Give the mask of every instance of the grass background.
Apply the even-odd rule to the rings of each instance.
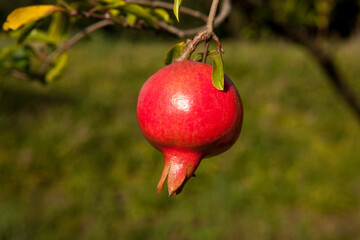
[[[242,134],[234,146],[224,154],[203,161],[197,171],[197,177],[190,180],[181,195],[169,199],[164,191],[159,197],[155,192],[163,164],[162,155],[150,146],[142,136],[137,126],[135,111],[138,91],[147,78],[163,66],[162,58],[173,43],[154,40],[151,44],[143,42],[116,41],[97,36],[91,41],[84,41],[71,50],[70,63],[62,79],[47,86],[2,76],[2,92],[0,106],[0,239],[193,239],[302,239],[353,239],[360,239],[360,130],[358,122],[332,89],[312,59],[300,48],[279,42],[251,42],[229,41],[222,42],[226,52],[224,58],[226,73],[234,82],[242,96],[245,112]],[[360,95],[360,39],[336,45],[338,63],[356,92]]]

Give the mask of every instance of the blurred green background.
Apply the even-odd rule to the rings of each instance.
[[[185,240],[200,239],[289,240],[360,240],[360,126],[354,114],[330,86],[324,74],[304,49],[276,38],[265,27],[244,23],[238,10],[234,9],[229,21],[218,30],[225,52],[223,56],[226,74],[231,78],[239,90],[245,108],[243,129],[239,139],[232,148],[225,153],[209,159],[204,159],[196,173],[197,177],[190,180],[180,195],[169,198],[165,191],[160,195],[156,195],[156,188],[163,166],[163,156],[146,142],[137,126],[136,115],[137,94],[145,80],[163,66],[163,57],[171,46],[180,40],[149,32],[115,32],[111,28],[96,34],[76,45],[70,52],[69,64],[62,78],[48,85],[16,79],[10,76],[0,77],[0,240],[15,239],[43,240],[56,239],[160,239]],[[355,93],[360,97],[360,45],[359,20],[357,16],[357,30],[348,22],[352,35],[341,41],[336,36],[328,42],[335,54],[336,62]],[[282,6],[287,8],[284,22],[293,17],[291,24],[299,24],[293,14],[297,5],[282,5],[280,1],[273,0],[275,10]],[[3,20],[11,8],[25,5],[23,0],[3,2],[0,8],[0,16]],[[194,8],[206,11],[209,6],[202,1],[194,1]],[[14,43],[0,37],[0,48]],[[315,31],[312,24],[306,28],[310,35]],[[188,26],[193,23],[185,18],[184,24]],[[26,3],[35,4],[41,2],[33,0]],[[334,31],[329,20],[329,31]],[[236,8],[240,2],[234,1]],[[356,2],[351,0],[338,2]]]
[[[245,114],[242,134],[234,146],[224,154],[204,160],[197,171],[197,177],[190,180],[181,195],[169,198],[165,192],[158,196],[156,190],[163,163],[162,155],[150,146],[142,136],[137,126],[135,113],[138,90],[148,77],[163,66],[162,58],[173,42],[155,40],[151,43],[109,39],[98,34],[91,40],[75,46],[70,53],[70,64],[62,79],[47,86],[7,77],[2,79],[2,93],[0,105],[0,239],[259,239],[360,239],[360,158],[359,125],[354,116],[332,90],[314,62],[299,48],[282,42],[270,41],[257,42],[228,40],[223,42],[225,70],[237,87],[243,99]],[[336,46],[338,63],[359,94],[360,38],[354,38]]]

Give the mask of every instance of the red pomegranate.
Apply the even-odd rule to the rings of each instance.
[[[243,110],[240,97],[236,88],[230,79],[225,75],[224,80],[224,90],[220,91],[213,86],[211,79],[212,67],[207,64],[186,60],[164,67],[149,78],[142,87],[139,94],[137,106],[137,117],[140,128],[144,136],[154,147],[163,152],[165,160],[164,168],[157,189],[159,194],[162,190],[167,177],[169,197],[180,193],[185,183],[192,177],[200,162],[203,158],[216,155],[227,150],[234,144],[240,133],[242,124]]]

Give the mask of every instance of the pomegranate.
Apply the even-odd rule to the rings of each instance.
[[[192,176],[203,158],[216,155],[230,148],[239,136],[242,124],[243,110],[240,97],[236,88],[230,79],[225,74],[224,81],[224,90],[220,91],[213,86],[211,79],[212,67],[207,64],[187,60],[174,63],[163,68],[150,77],[143,85],[138,96],[137,111],[138,124],[144,136],[154,147],[163,152],[165,161],[164,168],[157,189],[158,194],[162,191],[166,178],[168,187],[169,196],[179,194],[185,184]]]

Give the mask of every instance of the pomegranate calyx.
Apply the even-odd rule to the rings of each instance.
[[[195,175],[194,173],[200,163],[202,157],[198,154],[193,152],[164,152],[165,162],[164,167],[157,189],[158,194],[160,194],[164,187],[165,181],[167,177],[167,181],[169,197],[179,194],[188,180]]]
[[[157,188],[157,192],[159,195],[162,191],[164,187],[166,179],[168,175],[170,168],[170,163],[169,161],[165,161],[164,167],[162,172],[161,177],[158,184]]]

